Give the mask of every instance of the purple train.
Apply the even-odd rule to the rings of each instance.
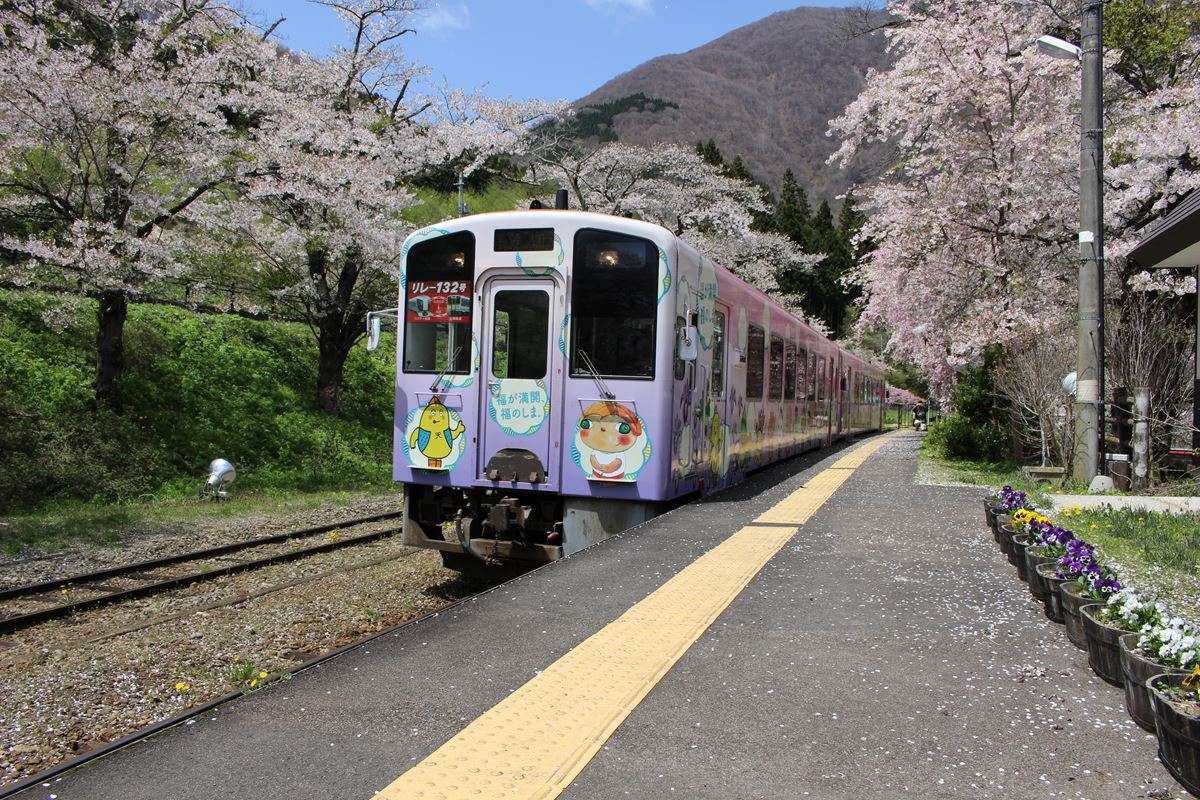
[[[539,210],[475,215],[417,231],[404,243],[395,407],[394,479],[406,485],[406,542],[440,551],[447,566],[466,572],[510,562],[544,562],[570,554],[654,516],[681,498],[712,492],[742,480],[749,471],[841,438],[882,428],[886,383],[882,370],[830,342],[762,293],[659,226],[618,217],[563,210]]]

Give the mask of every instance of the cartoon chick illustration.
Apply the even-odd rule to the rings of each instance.
[[[451,419],[449,411],[439,398],[434,397],[422,411],[418,424],[409,437],[409,446],[418,450],[426,457],[430,469],[441,469],[443,460],[453,452],[454,441],[466,431],[465,425],[460,421],[451,429]]]
[[[626,453],[637,445],[638,439],[642,434],[641,420],[629,409],[620,403],[610,402],[597,402],[586,408],[579,423],[579,437],[582,443],[593,452],[588,453],[589,467],[594,478],[605,480],[623,480],[628,466]]]

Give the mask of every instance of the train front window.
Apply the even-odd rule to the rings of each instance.
[[[468,374],[471,366],[472,293],[475,259],[475,239],[470,232],[442,236],[415,245],[410,249],[405,268],[405,323],[403,364],[405,373]]]
[[[507,290],[496,292],[492,344],[492,375],[500,379],[541,379],[546,376],[549,329],[549,295],[543,290]]]
[[[610,231],[583,229],[575,235],[571,306],[571,373],[573,377],[589,377],[593,368],[601,377],[653,379],[655,364],[655,322],[657,310],[658,247],[649,240]]]

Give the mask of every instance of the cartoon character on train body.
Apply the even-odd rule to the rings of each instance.
[[[622,482],[632,482],[651,458],[651,445],[642,419],[624,404],[612,401],[598,401],[585,408],[576,429],[572,455],[574,461],[591,480]]]
[[[409,448],[423,456],[427,463],[423,467],[434,470],[449,469],[456,457],[452,458],[457,453],[456,442],[465,433],[466,428],[461,419],[456,419],[438,396],[434,397],[420,412],[419,417],[406,438]]]

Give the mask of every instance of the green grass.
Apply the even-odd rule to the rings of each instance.
[[[1122,509],[1089,509],[1085,510],[1065,510],[1055,516],[1055,522],[1070,529],[1079,537],[1097,546],[1104,557],[1112,559],[1123,567],[1124,577],[1131,584],[1164,600],[1174,613],[1200,620],[1200,515],[1178,515]]]
[[[497,181],[481,192],[466,192],[466,200],[471,213],[481,213],[499,211],[509,211],[519,208],[527,208],[531,194],[530,187],[518,185],[503,185]],[[417,190],[418,205],[405,210],[403,214],[406,221],[418,227],[422,227],[458,217],[457,204],[457,193],[445,193],[430,189]]]
[[[385,495],[400,491],[389,478],[385,481],[364,484],[352,490],[326,490],[308,491],[281,486],[243,493],[235,482],[229,500],[218,502],[198,500],[193,492],[184,496],[166,494],[160,497],[110,503],[94,501],[66,500],[39,509],[22,511],[0,518],[0,553],[14,555],[28,550],[53,551],[76,544],[118,546],[124,533],[144,531],[179,523],[257,515],[291,514],[316,509],[324,505],[343,505],[354,499],[369,495]]]
[[[83,523],[58,525],[64,531],[104,519],[111,507],[180,503],[193,498],[209,461],[219,456],[234,462],[238,471],[235,495],[264,495],[390,487],[395,348],[385,341],[374,354],[357,346],[347,360],[341,413],[333,417],[315,408],[316,348],[310,330],[301,325],[261,322],[226,316],[200,316],[183,310],[150,305],[132,305],[125,331],[127,369],[121,387],[127,404],[122,415],[92,408],[91,387],[95,330],[94,303],[86,302],[72,312],[63,331],[44,321],[63,301],[34,293],[0,292],[0,514],[49,513],[88,504]]]
[[[1176,571],[1200,577],[1200,515],[1178,515],[1122,509],[1088,510],[1060,514],[1060,522],[1075,531],[1077,535],[1095,544],[1120,561],[1133,561],[1164,566]]]

